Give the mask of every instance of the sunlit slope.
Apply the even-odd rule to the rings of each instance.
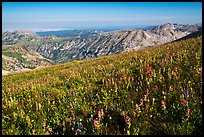
[[[202,130],[202,36],[200,37],[154,47],[136,51],[129,52],[80,61],[74,61],[59,65],[50,66],[26,72],[6,75],[2,79],[2,134],[9,134],[36,134],[76,134],[77,129],[80,129],[80,134],[201,134]],[[83,127],[78,127],[76,122],[82,120]]]
[[[23,47],[16,45],[3,45],[2,48],[2,70],[4,70],[8,71],[13,72],[25,69],[32,69],[36,68],[50,65],[54,64],[54,62],[50,60],[45,58],[35,51],[29,48]]]

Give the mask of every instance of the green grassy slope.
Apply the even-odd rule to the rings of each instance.
[[[133,135],[158,134],[202,134],[202,35],[201,37],[141,50],[128,52],[121,54],[107,56],[81,61],[74,61],[64,64],[51,66],[21,73],[5,75],[2,79],[2,134],[63,134],[67,135],[76,134],[129,134]]]

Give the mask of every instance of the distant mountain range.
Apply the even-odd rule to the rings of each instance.
[[[59,37],[64,37],[77,36],[85,38],[99,34],[99,33],[104,31],[100,30],[60,30],[58,31],[48,31],[40,32],[36,32],[38,35],[43,36],[53,35]]]
[[[25,31],[6,32],[2,34],[2,46],[6,49],[2,52],[8,52],[6,47],[10,47],[15,46],[22,50],[22,49],[34,52],[36,53],[36,56],[42,56],[38,58],[44,58],[44,63],[41,62],[41,65],[35,65],[31,68],[36,68],[40,66],[54,64],[50,62],[63,63],[68,61],[84,59],[113,54],[120,53],[131,50],[136,50],[144,48],[151,46],[159,45],[185,38],[197,36],[197,32],[202,34],[202,24],[188,25],[179,24],[173,23],[168,23],[162,25],[156,26],[152,26],[142,29],[138,29],[116,30],[112,31],[94,30],[79,30],[51,32],[42,32],[37,34],[33,32]],[[7,62],[7,66],[3,64],[2,69],[9,71],[14,71],[22,69],[29,68],[28,66],[20,67],[13,69],[10,68]],[[2,54],[3,58],[3,62],[5,62],[5,56],[8,55]],[[14,51],[20,55],[22,55],[19,50]],[[10,63],[10,66],[16,66],[16,63]],[[49,35],[54,33],[58,36]],[[24,54],[25,60],[28,59]]]

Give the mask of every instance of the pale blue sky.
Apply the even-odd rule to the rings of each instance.
[[[169,22],[185,24],[189,24],[202,23],[202,2],[2,2],[2,20],[3,30],[16,29],[34,29],[57,28],[63,28],[86,27],[118,26],[139,25],[157,25]]]

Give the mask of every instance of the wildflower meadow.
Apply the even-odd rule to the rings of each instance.
[[[5,135],[202,135],[202,35],[200,37],[143,49],[135,51],[131,51],[120,54],[110,55],[92,59],[74,61],[63,64],[55,65],[29,71],[5,75],[2,79],[2,134]]]

